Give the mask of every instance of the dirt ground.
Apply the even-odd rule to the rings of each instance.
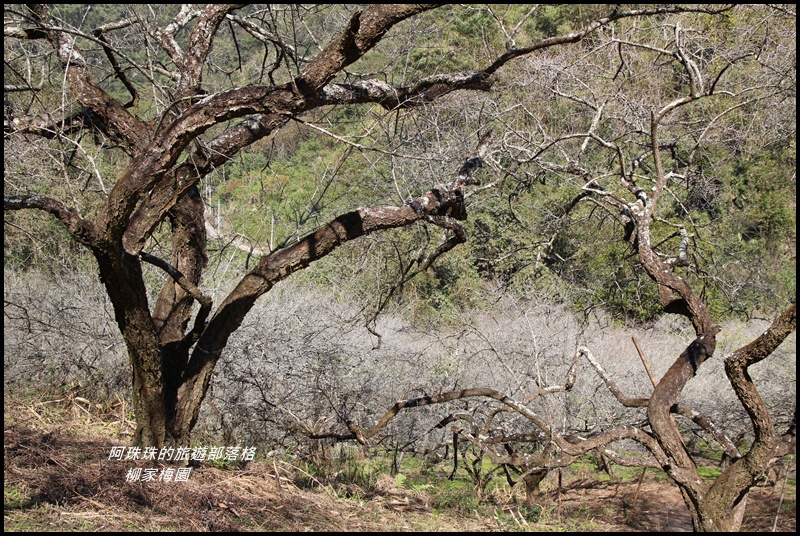
[[[676,486],[648,469],[637,495],[637,482],[623,483],[600,482],[595,479],[577,479],[543,496],[543,513],[535,523],[527,521],[521,512],[519,495],[492,498],[491,504],[481,512],[464,513],[456,509],[438,507],[424,492],[414,493],[399,487],[387,476],[367,492],[346,494],[320,482],[288,462],[276,460],[249,463],[242,469],[220,469],[208,466],[194,467],[187,482],[126,482],[127,471],[137,465],[148,467],[148,463],[108,460],[111,447],[125,443],[93,425],[75,429],[74,422],[51,423],[31,405],[4,409],[4,530],[9,531],[126,531],[155,530],[178,531],[487,531],[692,531],[690,517]],[[782,479],[777,485],[756,489],[750,496],[743,531],[771,532],[781,496]],[[793,486],[789,500],[784,498],[776,530],[796,532],[796,504]]]

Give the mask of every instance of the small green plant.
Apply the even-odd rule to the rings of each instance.
[[[406,475],[402,473],[398,473],[395,477],[395,481],[398,487],[408,490],[415,494],[434,489],[434,485],[427,483],[413,483],[409,481]]]
[[[229,470],[234,468],[234,462],[225,458],[217,458],[210,461],[212,467],[222,470]]]
[[[712,481],[719,477],[721,473],[720,469],[709,467],[698,467],[698,472],[703,479],[707,481]]]
[[[454,509],[465,513],[469,513],[478,509],[480,505],[480,500],[473,487],[469,482],[454,480],[444,482],[435,488],[435,493],[433,493],[433,500],[438,509]]]
[[[20,509],[30,507],[34,503],[26,494],[24,490],[24,485],[20,483],[16,484],[4,484],[4,507],[6,510],[13,509]]]

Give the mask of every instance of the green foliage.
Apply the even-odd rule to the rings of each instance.
[[[329,485],[339,497],[363,499],[363,495],[373,490],[379,476],[389,472],[391,462],[387,457],[377,456],[362,452],[357,448],[340,445],[342,448],[324,450],[317,456],[308,458],[304,461],[295,460],[291,463],[299,466],[302,470],[303,480],[307,486]]]
[[[523,293],[533,288],[565,295],[580,308],[603,307],[626,321],[649,322],[659,315],[654,285],[640,268],[613,215],[603,214],[595,207],[571,206],[580,188],[559,172],[535,169],[523,180],[505,182],[496,195],[471,208],[466,228],[470,239],[404,288],[394,299],[413,308],[412,315],[422,320],[443,319],[481,303],[477,289],[488,283]],[[791,136],[763,145],[755,135],[721,143],[709,136],[694,157],[697,164],[684,188],[673,188],[674,197],[662,200],[662,217],[675,217],[691,226],[696,268],[683,275],[699,286],[715,315],[742,314],[783,302],[795,295],[796,183],[789,179],[795,167],[795,146]],[[223,222],[264,249],[285,244],[351,208],[396,199],[391,177],[397,177],[386,160],[363,155],[329,137],[293,122],[268,139],[238,154],[209,180],[209,209],[214,216],[219,206]],[[501,54],[507,45],[504,32],[516,28],[516,47],[575,30],[613,9],[607,5],[509,5],[448,6],[404,23],[356,65],[362,72],[381,73],[396,83],[440,72],[472,70]],[[367,106],[318,110],[303,118],[365,145],[391,139],[390,130],[408,137],[405,151],[437,146],[434,132],[475,128],[464,110],[439,106],[440,125],[428,134],[418,112],[391,112]],[[316,266],[313,281],[333,285],[356,262],[363,281],[383,280],[381,290],[372,283],[351,282],[362,296],[383,294],[421,242],[418,230],[395,232],[384,247],[355,246]],[[531,97],[531,86],[523,86],[509,70],[495,94],[499,106],[528,106],[537,113],[503,115],[506,130],[584,132],[592,119],[577,99]],[[235,43],[230,34],[232,26],[222,24],[204,80],[211,91],[254,82],[261,65],[274,59],[259,41],[237,28]],[[31,230],[34,240],[11,230],[4,240],[5,266],[25,269],[46,263],[47,257],[89,256],[71,244],[62,225],[33,223],[23,214],[6,216],[12,225]],[[164,23],[177,13],[177,6],[127,7],[74,4],[53,7],[66,23],[84,31],[131,14]],[[295,31],[293,46],[306,51],[335,31],[351,13],[337,6],[307,6],[279,12],[289,27],[302,16],[309,31]],[[738,11],[722,17],[700,17],[697,22],[718,47],[733,46],[737,29],[757,15]],[[110,182],[121,172],[119,153],[104,151],[94,156],[102,177]],[[115,41],[135,62],[170,61],[163,55],[151,58],[132,35],[124,34],[129,41]],[[684,162],[696,145],[693,138],[679,136],[666,156],[668,164]],[[76,195],[63,181],[35,181],[31,191],[63,198]],[[743,128],[757,110],[753,104],[723,116],[720,127]],[[648,83],[664,74],[663,92],[681,91],[686,82],[669,78],[675,67],[664,64]],[[90,168],[79,150],[67,172],[70,181],[88,181],[80,170]],[[729,106],[724,101],[704,100],[696,105],[698,111],[713,117]],[[130,97],[116,76],[108,76],[103,86],[123,102]],[[45,107],[61,102],[58,86],[46,86],[37,96]],[[646,36],[657,26],[646,19],[636,26],[624,21],[619,27]],[[606,157],[590,143],[581,162],[588,167]],[[102,200],[95,187],[79,193],[81,203],[90,206]],[[597,133],[607,140],[618,136],[614,122],[601,122]],[[84,51],[91,61],[107,61],[99,47]],[[140,92],[139,112],[154,105],[148,92]],[[385,134],[364,137],[365,125],[380,125]],[[149,85],[137,69],[128,69],[135,84]],[[630,57],[627,62],[655,60],[655,54],[642,49],[642,60]],[[278,32],[281,21],[264,17],[263,23]],[[613,53],[611,60],[604,68],[614,70],[619,56]],[[189,35],[179,31],[176,40],[184,46]],[[663,246],[666,254],[677,245],[674,240]],[[29,171],[21,168],[9,170],[23,177]],[[561,144],[564,149],[583,140],[570,140]],[[53,165],[53,177],[61,173],[61,165]],[[546,96],[546,83],[534,89]],[[614,83],[622,87],[624,69]],[[591,47],[591,38],[579,46]],[[718,52],[709,46],[709,58]]]
[[[288,244],[340,214],[364,205],[396,204],[453,176],[441,170],[469,154],[475,131],[497,130],[490,161],[481,178],[498,185],[469,199],[468,240],[401,288],[396,285],[443,239],[443,230],[426,223],[374,235],[344,246],[303,274],[314,290],[334,288],[341,300],[356,301],[368,312],[386,300],[420,325],[453,322],[464,326],[464,313],[493,307],[480,291],[492,285],[524,296],[533,289],[585,311],[598,307],[627,322],[649,325],[662,314],[656,286],[640,266],[634,247],[623,240],[619,214],[600,203],[600,194],[630,196],[619,184],[618,163],[604,144],[584,138],[601,103],[610,107],[594,134],[629,154],[642,155],[641,184],[652,184],[654,173],[648,137],[636,114],[686,93],[688,82],[675,58],[648,44],[635,53],[620,46],[604,58],[590,38],[575,47],[528,57],[500,72],[494,93],[477,97],[457,93],[422,109],[387,111],[375,105],[319,109],[296,119],[326,128],[332,137],[296,121],[232,158],[204,183],[204,201],[230,230],[269,250]],[[670,177],[652,228],[652,243],[662,257],[676,255],[679,224],[690,233],[690,266],[675,270],[697,290],[716,321],[780,307],[796,298],[796,162],[794,133],[775,135],[773,127],[757,125],[760,102],[737,107],[723,98],[705,100],[665,126],[663,158]],[[407,35],[399,31],[337,80],[377,77],[402,86],[434,73],[480,69],[507,49],[506,32],[530,14],[515,36],[517,46],[573,31],[613,7],[608,5],[508,6],[453,5],[425,16],[426,32]],[[124,170],[125,156],[101,142],[98,150],[87,135],[63,150],[64,140],[44,140],[41,150],[53,160],[16,159],[6,165],[6,187],[60,198],[89,220]],[[30,212],[9,212],[5,219],[4,268],[12,272],[44,268],[52,274],[95,271],[90,252],[72,242],[63,224]],[[407,465],[393,478],[398,488],[431,496],[436,508],[471,513],[487,506],[487,496],[507,485],[487,458],[478,457],[474,466],[461,467],[454,480]],[[231,40],[232,25],[223,24],[204,76],[204,87],[212,92],[266,81],[261,66],[274,60],[273,50],[239,30]],[[326,451],[300,467],[310,483],[328,485],[340,496],[363,499],[389,469],[389,458],[344,448],[332,457]],[[284,14],[299,55],[309,54],[349,17],[348,6],[314,7],[290,6]],[[177,6],[118,7],[107,5],[58,5],[66,23],[84,31],[129,14],[166,21],[177,13]],[[119,40],[120,60],[139,88],[166,82],[171,62],[163,52],[153,54],[131,35]],[[721,24],[701,16],[702,34],[716,39],[693,45],[693,58],[722,58],[700,66],[716,74],[727,69],[725,44],[738,38],[743,22],[732,15]],[[459,360],[444,358],[423,366],[423,381],[444,385],[461,373]],[[33,110],[43,114],[63,102],[57,76],[37,92]],[[59,354],[42,359],[41,379],[59,387],[69,377]],[[654,18],[607,29],[620,34],[631,25],[642,42],[656,43]],[[143,93],[136,112],[146,120],[164,103],[157,90]],[[101,86],[122,103],[131,97],[119,78],[107,71]],[[155,293],[166,278],[161,271],[147,267],[144,280]],[[336,351],[310,362],[324,372],[340,365]],[[304,65],[298,60],[267,76],[288,80]],[[527,521],[536,523],[548,512],[542,507],[519,510]],[[96,43],[84,51],[89,64],[107,61]],[[6,49],[21,58],[38,58],[36,42],[27,49]],[[168,224],[155,233],[153,248],[169,243]],[[119,372],[92,372],[97,384],[111,383]],[[735,82],[747,86],[749,71],[730,69]],[[605,189],[592,199],[585,193],[589,180]],[[145,76],[130,60],[142,65],[165,65]],[[635,64],[649,64],[648,76],[636,80]],[[6,492],[9,504],[22,504],[14,487]],[[518,522],[500,511],[495,515],[503,526]],[[717,478],[719,470],[702,468],[703,479]],[[25,154],[28,140],[5,150]],[[686,125],[710,124],[701,136]],[[634,102],[638,92],[653,96],[653,101]],[[183,48],[189,36],[184,30],[175,37]],[[623,480],[640,473],[620,468]],[[218,461],[216,467],[230,469],[230,462]],[[574,166],[592,170],[581,177]],[[7,62],[6,77],[15,77]]]
[[[16,227],[26,229],[25,233],[8,232],[4,234],[4,269],[25,271],[35,269],[43,269],[55,274],[67,272],[93,270],[93,260],[87,251],[72,240],[65,226],[60,222],[41,218],[38,214],[17,212],[4,215],[6,223]],[[52,262],[58,258],[61,262]]]
[[[768,149],[760,154],[753,160],[741,160],[737,162],[732,171],[730,183],[733,197],[729,210],[731,214],[736,235],[741,240],[762,240],[767,248],[780,248],[785,240],[796,240],[796,212],[788,201],[796,198],[796,183],[788,179],[794,172],[792,161],[793,147],[784,147],[772,151]]]
[[[480,507],[480,498],[473,486],[468,482],[461,480],[449,480],[441,482],[433,496],[437,509],[454,509],[464,513],[471,513]]]
[[[395,481],[398,487],[406,489],[411,491],[412,493],[417,494],[430,490],[434,489],[434,485],[427,483],[415,483],[411,482],[405,474],[401,473],[397,473],[395,477]]]
[[[699,466],[698,471],[699,475],[707,482],[712,482],[718,478],[721,475],[722,471],[717,468]]]
[[[432,268],[416,277],[407,287],[405,297],[414,308],[414,315],[421,319],[428,318],[437,318],[443,320],[457,316],[461,311],[473,309],[481,303],[478,291],[482,282],[478,275],[475,267],[464,255],[464,250],[458,250],[439,260]]]

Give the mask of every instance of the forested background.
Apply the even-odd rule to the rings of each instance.
[[[285,128],[245,149],[201,181],[199,189],[205,206],[209,264],[201,283],[217,304],[261,256],[289,245],[326,222],[353,208],[401,204],[455,175],[486,133],[491,133],[477,185],[467,190],[467,242],[441,256],[431,267],[409,278],[442,239],[443,230],[423,223],[361,237],[306,267],[260,299],[223,353],[195,433],[196,440],[259,446],[259,451],[308,456],[334,444],[352,425],[369,428],[397,401],[471,388],[488,388],[523,401],[555,429],[589,433],[643,420],[641,408],[622,408],[587,360],[579,359],[574,387],[546,393],[548,386],[565,386],[579,346],[586,347],[628,397],[647,397],[653,389],[631,337],[640,343],[658,378],[694,336],[688,320],[662,312],[657,287],[641,267],[632,243],[626,240],[623,216],[601,197],[624,190],[613,176],[617,146],[645,177],[654,172],[647,148],[649,112],[682,94],[691,82],[675,57],[662,53],[681,40],[701,65],[706,85],[719,84],[720,96],[703,100],[663,124],[662,149],[671,166],[687,170],[670,178],[653,227],[653,244],[677,256],[682,229],[688,233],[690,263],[680,270],[721,326],[716,353],[684,390],[680,400],[711,418],[733,439],[748,432],[748,420],[721,370],[723,357],[758,336],[796,296],[796,18],[790,8],[750,6],[720,14],[688,13],[619,20],[579,41],[518,58],[500,70],[491,91],[458,91],[418,108],[389,110],[377,105],[320,107],[290,121]],[[93,258],[55,219],[32,211],[4,212],[4,387],[41,394],[69,393],[108,406],[131,399],[128,358]],[[336,81],[376,78],[398,87],[424,77],[488,65],[509,49],[578,30],[609,9],[604,5],[449,5],[402,22]],[[79,137],[40,140],[9,127],[23,113],[68,118],[77,111],[60,84],[63,74],[34,42],[4,40],[4,193],[31,192],[57,198],[89,218],[118,178],[123,159],[112,144]],[[494,414],[490,399],[470,398],[402,410],[370,443],[391,452],[442,455],[453,434],[441,421],[449,416],[508,433],[526,428],[519,413]],[[245,24],[222,23],[202,78],[207,93],[287,78],[286,68],[268,69],[276,50],[247,32]],[[245,6],[233,16],[267,20],[298,58],[315,53],[347,24],[355,5]],[[796,352],[793,334],[772,359],[753,368],[754,379],[783,429],[793,420],[796,402]],[[165,25],[177,15],[180,5],[53,5],[52,10],[66,25],[86,33],[119,19],[132,18]],[[149,64],[149,49],[135,32],[113,34],[124,64]],[[152,118],[166,105],[157,90],[140,90],[136,112]],[[168,258],[169,230],[165,223],[147,244],[149,253]],[[143,265],[153,301],[168,275],[154,266]],[[121,102],[129,98],[125,85],[108,70],[103,87]],[[85,41],[81,50],[88,63],[106,61],[100,42]],[[709,440],[688,420],[681,425],[700,442]],[[142,72],[128,70],[133,84],[151,85]],[[588,192],[590,174],[604,189]]]

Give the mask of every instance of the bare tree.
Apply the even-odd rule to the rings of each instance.
[[[793,50],[786,38],[794,33],[794,18],[769,8],[744,10],[747,28],[728,43],[715,42],[700,18],[694,27],[675,20],[633,29],[636,40],[616,35],[601,36],[593,43],[592,66],[576,61],[533,58],[530,66],[531,86],[540,86],[551,98],[529,114],[530,132],[519,128],[507,132],[503,140],[507,154],[517,154],[517,166],[500,159],[490,162],[519,177],[548,173],[575,184],[577,191],[564,212],[569,215],[588,205],[616,228],[655,287],[661,311],[682,316],[692,325],[693,340],[675,354],[674,362],[660,379],[654,378],[651,396],[630,399],[611,382],[607,383],[623,406],[646,408],[647,428],[625,425],[588,437],[568,433],[554,433],[551,426],[514,397],[491,388],[474,387],[396,403],[373,427],[351,427],[351,436],[365,442],[402,409],[446,402],[465,397],[484,397],[500,402],[529,421],[553,448],[559,460],[495,454],[496,463],[545,467],[563,463],[562,455],[575,456],[626,438],[640,442],[653,456],[634,463],[662,468],[681,489],[697,531],[740,529],[748,493],[760,476],[782,456],[795,450],[795,408],[785,412],[790,418],[779,426],[752,380],[748,368],[770,356],[796,329],[796,305],[784,302],[771,326],[760,336],[724,358],[724,373],[749,418],[753,441],[744,454],[703,415],[678,402],[683,390],[715,352],[719,330],[699,289],[705,276],[699,257],[692,254],[706,238],[703,224],[690,216],[685,204],[698,202],[695,194],[707,185],[706,173],[714,173],[732,149],[739,150],[745,134],[735,131],[728,117],[759,129],[761,137],[794,140],[795,131],[773,116],[772,107],[785,103],[784,113],[793,116]],[[714,482],[704,482],[674,415],[693,421],[719,443],[733,461]],[[458,432],[490,453],[486,430],[468,423]],[[548,112],[547,105],[572,109],[565,134],[562,115]],[[587,348],[580,348],[601,375],[603,370]],[[543,249],[552,248],[553,238],[542,243]],[[775,177],[776,181],[790,182],[794,177]],[[586,75],[594,68],[596,77]]]
[[[745,47],[720,66],[714,66],[701,54],[703,39],[688,37],[693,33],[675,24],[670,47],[657,47],[651,43],[635,45],[672,58],[681,77],[681,86],[676,96],[663,104],[642,108],[649,116],[640,116],[643,134],[647,139],[645,153],[638,155],[627,153],[624,145],[606,137],[597,130],[607,111],[602,103],[597,103],[593,120],[586,134],[581,136],[586,140],[565,170],[586,183],[582,189],[616,209],[627,229],[625,234],[645,271],[657,286],[660,304],[664,312],[682,315],[691,322],[696,336],[656,385],[647,403],[647,419],[659,448],[649,445],[659,464],[680,487],[698,530],[735,530],[740,528],[748,491],[763,471],[794,446],[794,424],[782,435],[777,432],[772,417],[746,372],[748,366],[769,356],[796,327],[795,304],[789,305],[765,334],[725,359],[725,371],[740,401],[751,418],[755,441],[747,453],[733,463],[711,484],[704,483],[671,414],[683,389],[704,362],[714,354],[719,326],[715,325],[708,309],[688,278],[677,275],[676,270],[690,265],[689,254],[690,237],[685,225],[662,218],[657,211],[663,196],[670,195],[670,182],[687,181],[697,166],[695,155],[720,118],[741,106],[782,93],[786,80],[769,74],[744,87],[735,82],[727,83],[726,74],[738,61],[752,57],[761,62],[758,52]],[[616,170],[583,169],[580,152],[590,144],[596,144],[613,156]],[[693,123],[692,108],[700,101],[719,97],[732,100],[722,111],[703,122]],[[664,255],[656,249],[666,241],[655,242],[653,228],[658,223],[673,227],[677,252]],[[704,125],[697,133],[686,157],[664,155],[697,124]],[[617,178],[628,192],[628,198],[606,187],[606,177]],[[572,94],[570,98],[586,102],[580,95]],[[619,68],[625,69],[623,53]],[[647,163],[647,169],[639,168],[643,161]],[[627,43],[619,41],[623,51]]]
[[[651,451],[657,464],[679,485],[691,513],[696,530],[737,530],[741,525],[747,494],[762,472],[795,447],[794,410],[781,433],[745,369],[770,355],[796,328],[795,303],[780,304],[782,311],[763,335],[725,358],[725,372],[751,422],[753,446],[741,457],[729,439],[716,435],[716,439],[735,460],[712,484],[703,482],[672,414],[676,412],[692,419],[693,413],[678,405],[680,394],[714,352],[720,327],[713,322],[710,309],[698,291],[706,279],[699,250],[706,238],[703,224],[690,215],[685,205],[695,201],[690,193],[704,187],[704,178],[722,169],[731,149],[739,147],[746,134],[734,135],[737,120],[759,130],[762,143],[793,143],[795,131],[774,120],[773,107],[780,107],[791,116],[794,111],[792,66],[794,51],[786,37],[794,33],[795,18],[774,9],[743,11],[747,25],[728,42],[716,42],[701,19],[635,27],[628,36],[603,36],[594,43],[596,54],[586,57],[588,61],[539,63],[530,70],[540,78],[531,83],[551,92],[549,104],[574,110],[567,134],[542,110],[531,113],[539,132],[519,130],[507,137],[509,149],[520,156],[516,174],[542,172],[573,182],[579,190],[565,209],[565,214],[577,213],[581,206],[590,206],[604,220],[623,226],[622,234],[645,274],[654,282],[661,310],[687,318],[694,331],[694,338],[655,385],[651,397],[635,400],[623,399],[625,405],[646,407],[650,432],[630,435]],[[567,452],[585,449],[605,433],[578,446],[563,446]],[[774,182],[790,182],[794,178],[775,176]],[[715,61],[706,52],[717,44]],[[766,38],[772,44],[766,49],[761,46]],[[554,238],[542,245],[552,249]],[[587,77],[587,70],[594,71],[596,78]]]
[[[155,6],[131,7],[124,18],[99,22],[87,32],[82,27],[100,7],[4,6],[6,91],[25,95],[24,105],[6,106],[4,125],[7,169],[18,179],[6,184],[4,211],[39,209],[59,220],[73,239],[93,252],[130,359],[137,426],[135,442],[142,445],[187,444],[215,367],[232,332],[236,330],[257,299],[283,279],[334,250],[338,245],[376,231],[426,221],[447,228],[452,235],[440,247],[449,248],[465,238],[456,220],[465,218],[464,191],[480,161],[477,154],[466,162],[460,173],[437,188],[395,207],[353,210],[336,218],[291,245],[262,257],[217,306],[198,286],[208,261],[204,206],[197,187],[201,179],[227,163],[234,155],[311,111],[327,106],[373,104],[395,111],[421,106],[458,90],[490,90],[499,69],[513,59],[554,46],[577,42],[604,26],[626,18],[695,10],[711,12],[728,9],[662,7],[625,11],[612,9],[578,30],[508,50],[481,70],[430,75],[399,87],[368,76],[351,82],[335,80],[383,40],[393,27],[433,9],[434,5],[376,5],[351,14],[324,45],[311,32],[299,37],[304,10],[218,4],[199,9],[183,4],[176,12],[157,10]],[[222,32],[231,40],[225,50],[242,61],[239,41],[246,35],[263,45],[265,52],[257,78],[240,88],[232,72],[228,88],[210,86],[215,47],[223,47]],[[55,172],[67,179],[60,187],[66,200],[30,193],[26,173],[46,161],[44,176]],[[151,306],[143,263],[152,264],[169,275]],[[147,250],[161,224],[169,225],[169,259],[163,259]],[[76,158],[82,162],[76,175],[97,186],[86,207],[77,202],[80,190],[75,181]],[[108,150],[122,170],[114,179],[96,160]],[[41,139],[39,158],[33,158],[31,140]],[[20,155],[12,166],[8,154]]]
[[[795,446],[794,416],[784,432],[777,432],[775,422],[745,369],[770,355],[796,328],[795,304],[788,305],[763,335],[725,358],[725,373],[750,418],[754,440],[748,452],[741,457],[727,438],[716,438],[735,460],[712,484],[703,483],[671,412],[692,416],[677,404],[680,394],[704,362],[714,354],[719,326],[715,325],[708,307],[694,289],[703,280],[692,272],[691,241],[704,233],[701,226],[682,211],[665,210],[666,199],[682,202],[675,192],[682,185],[697,184],[706,171],[698,156],[707,147],[719,142],[716,131],[726,132],[725,118],[757,103],[782,103],[794,82],[777,50],[790,51],[779,44],[767,53],[750,32],[764,31],[771,36],[785,36],[779,20],[786,21],[790,32],[794,21],[769,10],[746,12],[750,25],[741,42],[732,41],[724,62],[714,65],[704,53],[710,42],[698,29],[669,23],[661,29],[664,39],[647,40],[645,29],[636,42],[614,36],[606,45],[609,61],[598,61],[599,74],[605,86],[587,84],[584,70],[577,79],[570,70],[553,69],[554,78],[545,81],[554,98],[586,110],[583,127],[568,135],[546,136],[537,149],[525,148],[527,162],[532,154],[538,165],[583,184],[570,208],[589,202],[619,216],[618,220],[645,273],[655,282],[662,311],[682,315],[690,321],[696,336],[657,383],[650,398],[624,404],[645,405],[651,433],[635,437],[653,453],[658,465],[680,486],[697,530],[737,530],[741,525],[747,494],[761,473]],[[670,58],[675,77],[680,82],[675,90],[654,85],[650,58]],[[625,99],[608,99],[610,93],[627,84],[619,79],[624,73],[634,85],[646,80],[652,89],[637,96],[630,92]],[[614,166],[597,165],[602,152]],[[777,126],[766,130],[782,137],[787,132]],[[700,103],[714,100],[720,104],[703,108]],[[764,119],[750,117],[750,121],[759,125]],[[677,275],[678,269],[688,269],[688,275]],[[739,62],[748,64],[742,71],[737,69]],[[763,106],[769,121],[770,105]],[[634,49],[648,51],[639,56]]]

